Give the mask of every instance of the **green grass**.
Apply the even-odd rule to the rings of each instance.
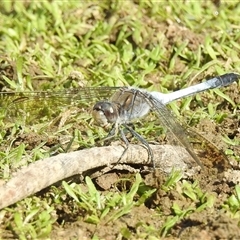
[[[240,33],[239,26],[240,4],[236,1],[221,1],[219,8],[210,1],[197,1],[73,1],[0,1],[0,86],[3,91],[38,91],[43,90],[58,91],[81,86],[123,86],[128,85],[165,92],[169,92],[186,87],[206,79],[228,72],[239,72]],[[61,187],[53,187],[45,194],[41,194],[27,198],[0,212],[1,230],[4,236],[13,236],[20,239],[51,239],[53,229],[57,227],[67,230],[67,223],[82,222],[103,226],[122,219],[136,208],[148,204],[157,189],[163,191],[170,196],[172,191],[177,192],[182,200],[173,201],[168,213],[161,209],[161,205],[150,208],[157,224],[150,224],[144,219],[136,223],[134,231],[126,227],[121,228],[121,234],[126,239],[143,238],[151,235],[153,239],[170,235],[176,225],[196,212],[215,211],[214,204],[239,221],[239,190],[238,185],[224,202],[216,203],[212,194],[197,183],[182,179],[182,175],[174,171],[160,186],[148,186],[139,174],[125,182],[132,182],[124,191],[100,192],[89,178],[85,178],[85,185],[63,182]],[[108,133],[93,124],[89,108],[94,101],[72,103],[68,100],[59,98],[51,101],[16,101],[13,105],[10,99],[1,97],[0,110],[0,175],[3,180],[9,179],[16,170],[33,162],[53,154],[94,146],[98,140]],[[228,118],[239,121],[239,100],[230,97],[231,90],[221,89],[213,90],[171,104],[171,109],[187,125],[194,126],[203,119],[209,119],[219,126]],[[157,140],[156,133],[162,132],[161,126],[154,127],[156,118],[152,115],[142,122],[138,132],[149,140]],[[222,139],[227,145],[225,152],[233,159],[239,161],[239,157],[232,147],[239,146],[239,137],[230,138],[225,132]],[[100,239],[97,233],[91,238]],[[66,119],[63,125],[58,123]],[[69,212],[64,217],[63,211]],[[69,208],[64,209],[67,203]]]

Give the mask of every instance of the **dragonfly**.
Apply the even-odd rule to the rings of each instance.
[[[132,87],[89,87],[77,88],[54,92],[43,91],[21,92],[0,92],[0,96],[8,96],[13,98],[10,105],[20,102],[29,100],[33,98],[41,98],[46,99],[50,98],[63,99],[70,99],[71,102],[81,101],[85,101],[88,99],[101,99],[94,104],[92,111],[92,115],[97,125],[98,125],[106,129],[111,125],[113,126],[106,139],[110,139],[119,134],[125,143],[126,147],[122,156],[128,150],[129,143],[125,135],[124,129],[126,129],[146,147],[154,169],[155,169],[155,165],[153,153],[148,143],[140,134],[136,132],[132,126],[132,123],[137,119],[143,118],[145,116],[151,111],[156,112],[161,123],[172,137],[178,140],[181,145],[183,146],[190,156],[197,164],[203,168],[203,165],[197,156],[188,140],[185,130],[170,110],[165,106],[169,103],[178,99],[189,96],[211,89],[227,86],[240,78],[240,75],[236,73],[228,73],[213,78],[201,83],[176,91],[170,93],[152,92],[143,89]]]
[[[162,124],[167,127],[168,131],[177,139],[199,166],[204,167],[193,150],[188,140],[183,128],[172,113],[167,109],[165,105],[175,100],[195,94],[210,89],[222,87],[226,86],[239,79],[240,75],[235,73],[229,73],[214,78],[196,85],[170,93],[166,94],[158,92],[149,92],[138,88],[126,87],[121,88],[114,93],[108,101],[100,101],[95,104],[93,108],[93,116],[95,120],[100,126],[104,127],[110,124],[114,124],[112,130],[109,135],[110,138],[118,132],[119,125],[123,125],[128,130],[146,146],[152,161],[153,168],[155,168],[153,157],[153,154],[146,141],[128,125],[131,122],[135,119],[144,117],[151,110],[156,112],[161,120]],[[127,146],[128,144],[127,139],[123,136],[125,132],[121,131],[121,135]]]

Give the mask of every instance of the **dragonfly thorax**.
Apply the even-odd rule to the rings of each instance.
[[[111,103],[113,102],[103,101],[99,101],[94,105],[92,114],[96,124],[102,127],[106,127],[110,124],[115,123],[118,121],[119,117],[119,112],[117,104]]]

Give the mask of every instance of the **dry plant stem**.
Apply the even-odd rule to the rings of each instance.
[[[0,186],[0,209],[4,208],[49,186],[59,181],[77,174],[83,174],[87,171],[99,167],[104,167],[116,163],[122,154],[124,149],[120,146],[109,146],[107,147],[95,147],[90,149],[86,149],[74,152],[62,154],[41,160],[31,164],[28,166],[21,169],[6,183]],[[184,164],[184,158],[188,158],[188,157],[184,149],[180,147],[175,147],[168,145],[150,145],[153,151],[156,167],[160,167],[163,171],[168,172],[174,167],[178,169],[186,169],[186,164]],[[144,147],[137,145],[130,145],[128,150],[121,160],[121,164],[135,164],[150,165],[151,163],[148,159],[148,152]]]

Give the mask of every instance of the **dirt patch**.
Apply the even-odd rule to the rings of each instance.
[[[144,205],[133,207],[130,212],[114,221],[107,221],[111,214],[97,225],[91,224],[78,219],[85,214],[79,210],[77,215],[71,207],[71,202],[66,202],[65,206],[58,210],[59,217],[65,222],[64,227],[55,225],[51,235],[51,239],[70,239],[74,237],[78,239],[90,239],[95,235],[102,239],[112,239],[121,238],[128,233],[130,239],[135,239],[149,231],[149,235],[158,237],[165,221],[173,214],[173,205],[177,204],[181,210],[198,205],[188,198],[183,196],[182,192],[174,189],[167,192],[162,189],[162,185],[166,182],[166,176],[160,171],[155,173],[143,174],[142,176],[146,185],[158,189]],[[175,225],[164,239],[237,239],[240,235],[239,223],[226,212],[222,209],[222,205],[233,192],[233,184],[224,180],[223,176],[215,173],[211,170],[207,173],[201,173],[193,177],[187,179],[193,182],[198,180],[202,191],[213,196],[215,200],[213,207],[205,210],[193,213],[179,220]],[[111,176],[108,174],[108,178],[115,179],[116,173]],[[125,176],[118,173],[118,181]],[[105,192],[112,191],[117,191],[111,187]],[[104,184],[108,184],[108,179],[107,177]],[[100,184],[104,183],[103,177]],[[147,228],[151,225],[151,230]]]

